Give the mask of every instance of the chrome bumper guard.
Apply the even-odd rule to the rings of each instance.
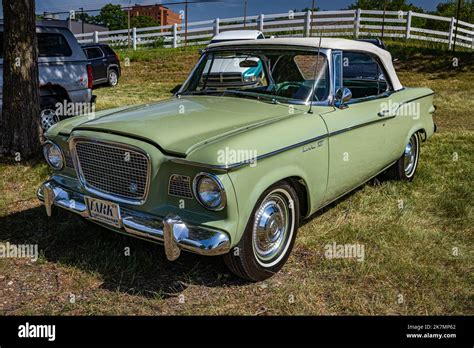
[[[163,219],[159,218],[155,216],[120,207],[121,218],[122,222],[122,228],[111,227],[94,220],[90,220],[99,224],[119,231],[126,234],[148,240],[164,244],[167,259],[171,261],[175,260],[180,256],[181,250],[185,250],[202,255],[206,255],[210,256],[224,254],[230,251],[230,239],[227,233],[217,230],[196,226],[190,226],[183,222],[179,216],[174,214],[169,214]],[[44,202],[47,215],[51,216],[53,204],[60,207],[73,212],[85,218],[90,219],[89,213],[87,208],[83,194],[66,189],[53,180],[49,180],[42,184],[37,191],[37,195],[38,199]]]

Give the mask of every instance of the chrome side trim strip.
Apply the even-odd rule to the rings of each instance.
[[[388,116],[390,117],[385,117],[371,121],[355,125],[344,128],[333,132],[329,133],[329,137],[338,135],[352,130],[360,128],[366,126],[381,122],[383,122],[387,120],[395,118],[397,116]]]
[[[251,159],[229,165],[213,165],[182,159],[170,158],[170,161],[177,163],[188,165],[195,166],[217,171],[227,172],[245,165],[253,163],[262,159],[270,157],[277,154],[320,140],[328,137],[328,134],[323,134],[323,135],[300,142],[265,154],[256,157]]]

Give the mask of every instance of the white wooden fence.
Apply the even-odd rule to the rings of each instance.
[[[447,44],[450,49],[453,44],[467,48],[474,49],[474,25],[454,18],[450,18],[408,11],[385,11],[356,9],[352,10],[305,12],[294,12],[248,16],[244,22],[244,17],[224,18],[218,18],[211,20],[188,23],[187,34],[183,24],[129,29],[79,34],[75,35],[80,43],[108,43],[115,46],[126,46],[131,45],[135,51],[137,46],[163,43],[165,47],[180,47],[186,45],[198,45],[207,44],[213,36],[223,31],[241,29],[255,29],[264,32],[267,37],[273,35],[279,37],[291,36],[296,37],[306,36],[341,37],[386,37],[428,41]],[[432,29],[416,27],[422,20],[426,23],[422,26]]]

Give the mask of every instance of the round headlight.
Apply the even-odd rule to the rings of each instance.
[[[220,180],[215,175],[208,173],[198,173],[194,179],[193,187],[194,193],[198,200],[204,207],[208,209],[217,211],[221,210],[225,207],[226,201],[226,196],[224,188]]]
[[[54,169],[59,170],[63,168],[64,163],[64,159],[63,154],[59,146],[58,146],[52,142],[48,141],[49,142],[46,142],[43,148],[43,153],[46,160],[49,165]]]

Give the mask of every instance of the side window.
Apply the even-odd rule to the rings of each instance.
[[[103,50],[105,55],[114,56],[115,54],[115,53],[110,47],[106,46],[102,46],[102,50]]]
[[[91,48],[87,48],[86,50],[86,54],[88,59],[94,59],[101,58],[103,55],[101,50],[99,49],[101,48],[93,47]]]
[[[54,57],[61,56],[70,56],[72,53],[71,49],[67,41],[62,34],[37,33],[38,47],[38,53],[39,57],[43,57],[54,56]],[[4,58],[4,47],[3,32],[0,32],[0,58]]]
[[[72,55],[72,51],[66,39],[63,35],[54,33],[37,33],[38,49],[38,57],[47,57],[70,56]],[[0,32],[0,58],[4,58],[4,43],[3,32]]]
[[[377,61],[369,54],[357,52],[344,52],[342,64],[343,66],[343,86],[350,89],[354,99],[380,95],[388,90],[389,86],[383,70]]]
[[[259,34],[257,38],[258,39],[264,39],[265,38],[263,34]]]
[[[37,35],[38,45],[38,53],[39,57],[46,57],[71,56],[72,52],[70,47],[67,41],[63,35],[54,33],[40,33]]]

